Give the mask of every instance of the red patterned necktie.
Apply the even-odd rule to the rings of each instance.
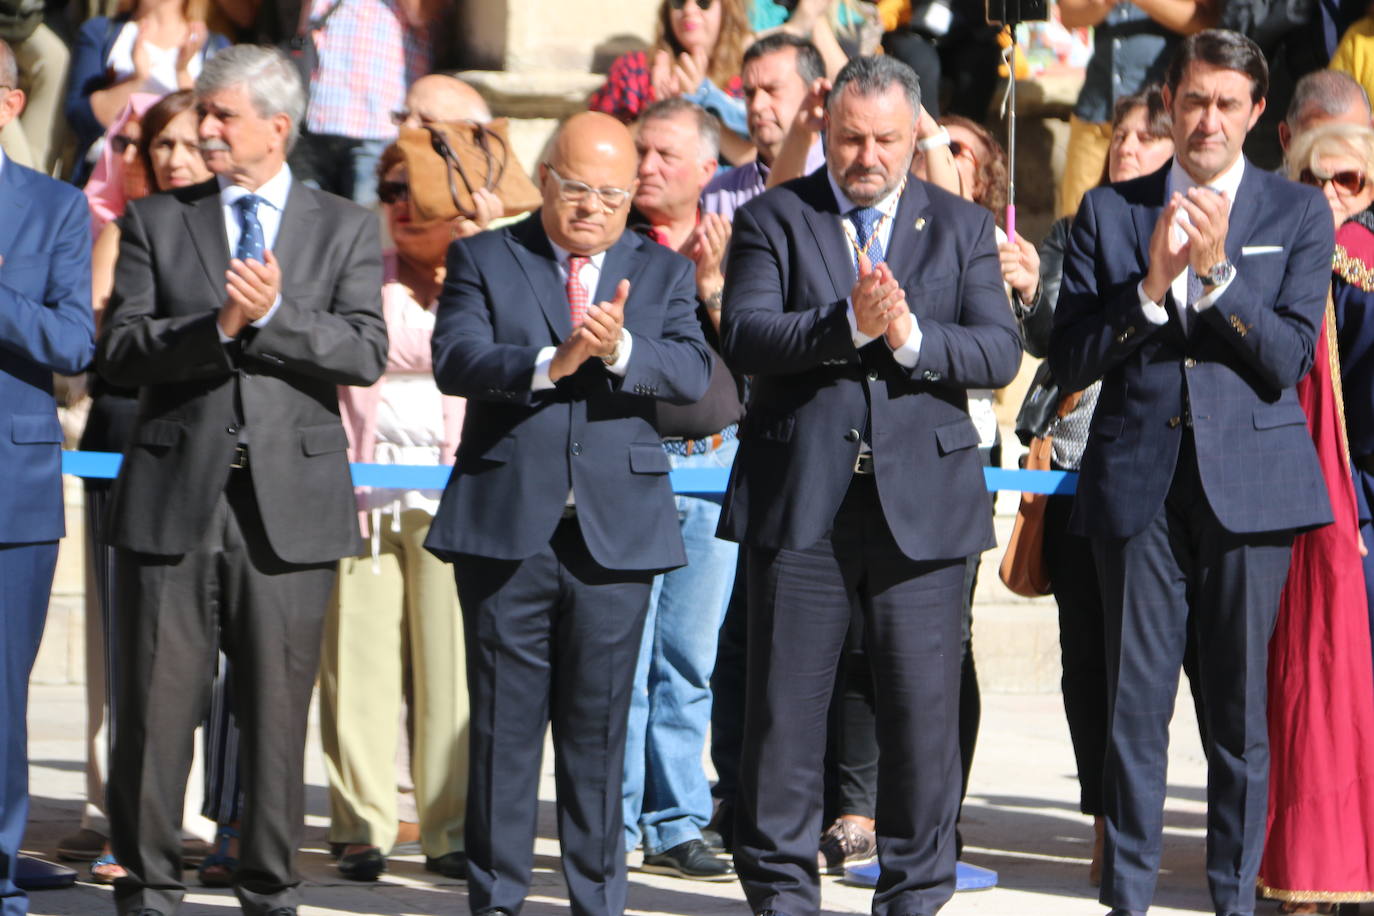
[[[584,321],[590,304],[588,291],[580,279],[579,275],[581,269],[590,259],[584,256],[570,255],[568,261],[568,276],[566,286],[566,290],[571,312],[571,322],[574,329],[578,328]]]

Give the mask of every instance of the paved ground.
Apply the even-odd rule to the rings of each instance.
[[[1001,884],[994,890],[959,893],[943,913],[1012,916],[1103,914],[1086,879],[1090,823],[1077,812],[1073,764],[1059,696],[1053,695],[984,695],[982,732],[963,824],[967,862],[998,870]],[[308,843],[299,860],[307,881],[305,916],[349,913],[394,916],[467,912],[463,884],[431,880],[418,857],[393,858],[390,871],[377,885],[361,885],[340,880],[325,853],[326,797],[317,740],[312,740],[308,779]],[[30,714],[34,808],[27,841],[29,851],[50,855],[57,839],[77,821],[81,809],[83,706],[80,687],[35,687]],[[1204,766],[1190,709],[1183,703],[1174,724],[1164,858],[1154,914],[1210,913],[1202,868]],[[748,912],[737,884],[701,884],[636,872],[638,853],[631,857],[630,913],[635,914],[744,914]],[[567,913],[552,824],[552,774],[546,755],[541,836],[536,849],[536,888],[524,913],[539,916]],[[30,911],[39,916],[112,912],[108,889],[81,882],[73,889],[35,894]],[[826,877],[823,892],[827,913],[867,913],[870,894]],[[230,893],[200,889],[189,896],[185,916],[226,916],[237,908]],[[1260,904],[1260,913],[1274,912],[1271,904]]]

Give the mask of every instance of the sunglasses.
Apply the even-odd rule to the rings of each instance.
[[[110,141],[112,149],[117,156],[123,156],[129,148],[136,146],[138,141],[121,134],[113,136]]]
[[[377,185],[377,197],[383,203],[389,205],[409,198],[409,190],[408,183],[403,181],[383,181]]]
[[[972,145],[963,143],[957,140],[950,139],[948,147],[953,158],[957,158],[966,153],[969,155],[976,165],[978,162],[977,155]]]
[[[675,11],[680,11],[692,0],[669,0],[670,8]],[[693,0],[701,11],[709,10],[715,0]]]
[[[1323,188],[1328,182],[1334,183],[1338,190],[1354,196],[1360,193],[1366,188],[1367,180],[1364,172],[1357,170],[1344,170],[1329,176],[1320,176],[1311,169],[1304,169],[1299,176],[1299,181],[1304,184]]]

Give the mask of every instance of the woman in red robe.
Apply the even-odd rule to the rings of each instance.
[[[1297,536],[1270,653],[1269,684],[1270,782],[1267,841],[1260,871],[1261,891],[1290,913],[1328,912],[1337,904],[1374,901],[1374,675],[1356,493],[1353,485],[1342,402],[1335,305],[1374,310],[1374,189],[1374,130],[1346,125],[1327,125],[1295,138],[1289,153],[1289,176],[1323,188],[1338,227],[1333,266],[1333,292],[1311,373],[1297,386],[1330,494],[1335,524]],[[1361,390],[1351,397],[1374,398],[1374,391]]]

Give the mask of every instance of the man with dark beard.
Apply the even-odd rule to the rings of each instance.
[[[990,213],[909,175],[921,97],[914,72],[891,57],[853,59],[840,73],[827,101],[826,166],[747,203],[735,216],[721,324],[723,355],[734,371],[755,378],[719,533],[745,546],[749,611],[747,710],[736,838],[736,867],[754,912],[812,916],[820,910],[817,860],[827,708],[851,614],[862,612],[876,681],[880,765],[877,832],[882,872],[872,908],[877,916],[935,913],[954,891],[954,828],[959,792],[957,712],[964,558],[992,546],[991,512],[965,395],[968,388],[998,388],[1011,381],[1020,363],[1021,346],[1004,294]]]

